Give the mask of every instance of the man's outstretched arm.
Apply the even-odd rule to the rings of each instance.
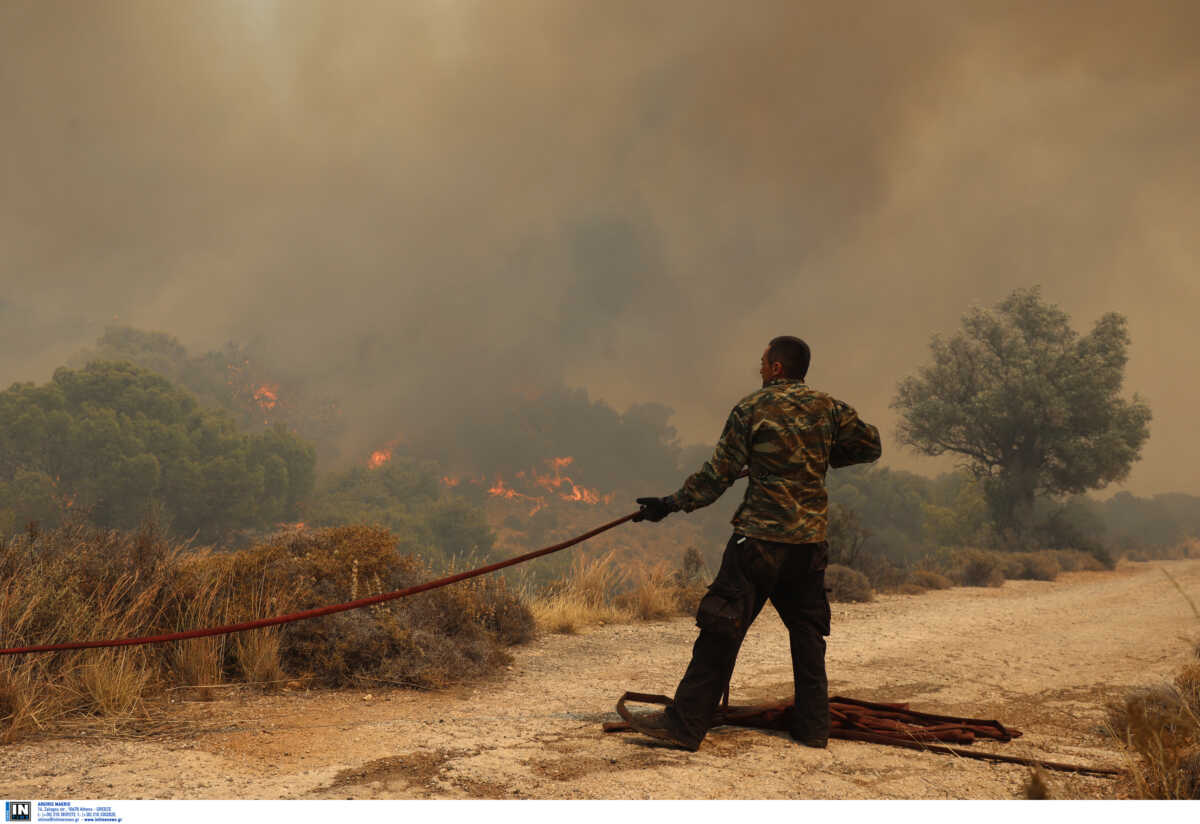
[[[674,494],[661,498],[639,498],[636,502],[642,505],[643,511],[634,520],[659,521],[672,512],[681,510],[689,512],[712,503],[736,480],[748,460],[750,436],[747,411],[739,405],[732,410],[711,458],[695,473],[686,479],[682,487]]]

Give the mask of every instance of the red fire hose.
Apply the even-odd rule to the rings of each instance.
[[[628,521],[639,515],[640,509],[566,541],[502,561],[404,589],[342,603],[279,616],[216,627],[150,636],[111,640],[72,642],[0,649],[0,655],[8,655],[94,648],[141,645],[228,634],[292,622],[366,607],[376,604],[405,597],[485,574],[568,548]],[[736,479],[748,476],[749,470],[744,470]]]
[[[0,649],[0,655],[8,655],[106,647],[143,645],[234,633],[307,619],[366,607],[376,604],[405,597],[498,570],[570,547],[630,520],[639,513],[633,512],[569,540],[499,562],[396,591],[289,614],[222,626],[157,635],[122,639],[72,642]]]

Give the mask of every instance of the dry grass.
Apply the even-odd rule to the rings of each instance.
[[[1200,661],[1193,661],[1182,669],[1173,683],[1133,690],[1122,701],[1109,705],[1109,727],[1128,747],[1131,794],[1138,798],[1200,800]],[[1200,608],[1171,575],[1164,571],[1200,621]],[[1195,651],[1200,658],[1200,644]]]
[[[662,619],[678,613],[677,589],[671,572],[665,562],[660,561],[652,566],[639,561],[632,569],[627,571],[625,577],[631,584],[629,589],[617,596],[614,600],[617,607],[630,613],[637,620],[653,620]]]
[[[1031,771],[1024,787],[1024,797],[1029,800],[1049,800],[1053,798],[1046,773],[1040,766],[1035,766]]]
[[[679,582],[676,577],[669,569],[666,563],[661,561],[651,566],[640,562],[625,574],[626,579],[632,586],[615,599],[616,606],[629,612],[637,620],[657,620],[680,614],[681,610]]]
[[[179,686],[193,687],[202,695],[211,687],[230,681],[268,686],[292,676],[330,686],[374,680],[425,688],[486,676],[508,660],[503,647],[531,637],[533,617],[500,577],[481,577],[384,605],[235,635],[156,645],[0,657],[0,743],[54,728],[70,719],[93,718],[114,726],[142,715],[147,701]],[[191,550],[167,540],[152,524],[134,533],[101,530],[79,523],[53,530],[16,535],[0,543],[0,647],[128,637],[218,625],[345,601],[355,596],[395,590],[436,577],[417,557],[398,555],[395,539],[385,530],[350,527],[279,536],[249,550],[228,554]]]
[[[1196,692],[1194,686],[1182,690],[1178,685],[1165,685],[1130,692],[1123,701],[1109,707],[1109,723],[1113,731],[1128,746],[1131,793],[1134,797],[1157,799],[1200,799],[1200,706],[1196,702]]]
[[[571,634],[586,626],[642,620],[657,620],[673,616],[694,613],[706,589],[703,583],[704,572],[699,553],[693,548],[685,552],[680,569],[671,571],[665,562],[650,565],[639,563],[623,569],[614,564],[614,553],[591,559],[581,555],[575,558],[567,575],[530,599],[530,608],[539,627],[546,631]]]
[[[616,590],[624,577],[613,563],[614,552],[607,555],[589,560],[583,554],[575,558],[567,575],[549,586],[543,593],[532,600],[530,607],[537,625],[548,632],[574,634],[583,626],[624,621],[631,619],[631,612],[615,605]]]

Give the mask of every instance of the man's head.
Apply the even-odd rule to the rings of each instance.
[[[796,337],[788,336],[780,336],[771,340],[762,357],[760,373],[764,386],[771,380],[779,377],[802,380],[806,377],[811,357],[810,349],[804,341]]]

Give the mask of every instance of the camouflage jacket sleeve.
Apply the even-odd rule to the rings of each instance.
[[[834,401],[834,415],[837,426],[837,434],[829,454],[829,467],[844,467],[852,464],[872,462],[881,456],[881,442],[879,433],[876,427],[862,421],[851,407],[840,401]]]
[[[743,404],[739,404],[730,413],[712,457],[695,473],[689,477],[678,491],[668,497],[668,501],[687,512],[709,505],[715,501],[730,487],[747,464],[751,434],[749,409]]]

